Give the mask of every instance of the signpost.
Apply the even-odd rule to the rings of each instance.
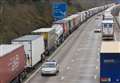
[[[115,1],[113,2],[120,3],[120,0],[112,0]]]
[[[52,5],[52,15],[54,19],[54,21],[60,20],[64,18],[64,16],[65,18],[67,14],[67,10],[68,8],[67,3],[63,2],[54,2]]]

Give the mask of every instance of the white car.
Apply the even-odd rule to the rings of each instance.
[[[41,75],[56,75],[59,71],[59,67],[56,61],[48,61],[44,63],[41,68]]]
[[[98,33],[96,32],[101,32],[101,28],[99,27],[97,27],[94,31],[94,32]]]
[[[101,32],[102,28],[102,26],[100,22],[96,24],[98,25],[97,26],[94,31],[95,32]]]

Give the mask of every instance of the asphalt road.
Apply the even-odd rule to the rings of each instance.
[[[115,30],[114,28],[115,33],[114,37],[115,35],[115,40],[118,41],[120,41],[120,28],[117,23],[115,19],[114,20],[114,24]],[[118,21],[119,21],[119,20],[118,19]]]
[[[95,16],[91,18],[88,21],[83,24],[72,34],[68,37],[68,38],[52,56],[56,56],[53,59],[57,61],[58,61],[60,67],[60,71],[57,76],[41,76],[41,74],[39,70],[38,71],[35,75],[31,76],[33,77],[29,79],[24,83],[99,83],[99,53],[101,41],[101,34],[99,33],[94,33],[94,30],[97,26],[97,22],[98,22],[95,18]]]

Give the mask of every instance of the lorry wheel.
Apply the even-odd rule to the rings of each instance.
[[[23,80],[21,74],[19,77],[19,83],[22,83]]]
[[[41,61],[42,63],[45,59],[45,55],[43,54],[41,54]]]

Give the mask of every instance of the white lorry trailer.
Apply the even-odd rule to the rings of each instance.
[[[43,60],[44,59],[44,55],[43,54],[45,51],[44,43],[43,36],[41,35],[25,35],[25,36],[12,40],[12,43],[15,44],[20,44],[24,45],[24,47],[26,58],[26,66],[29,67],[34,67],[34,64],[35,66],[38,62]]]
[[[38,35],[42,35],[44,38],[45,52],[46,52],[45,55],[49,55],[49,53],[53,51],[55,49],[56,45],[57,34],[55,33],[55,29],[53,28],[41,28],[39,29],[38,29],[32,32],[33,33]]]

